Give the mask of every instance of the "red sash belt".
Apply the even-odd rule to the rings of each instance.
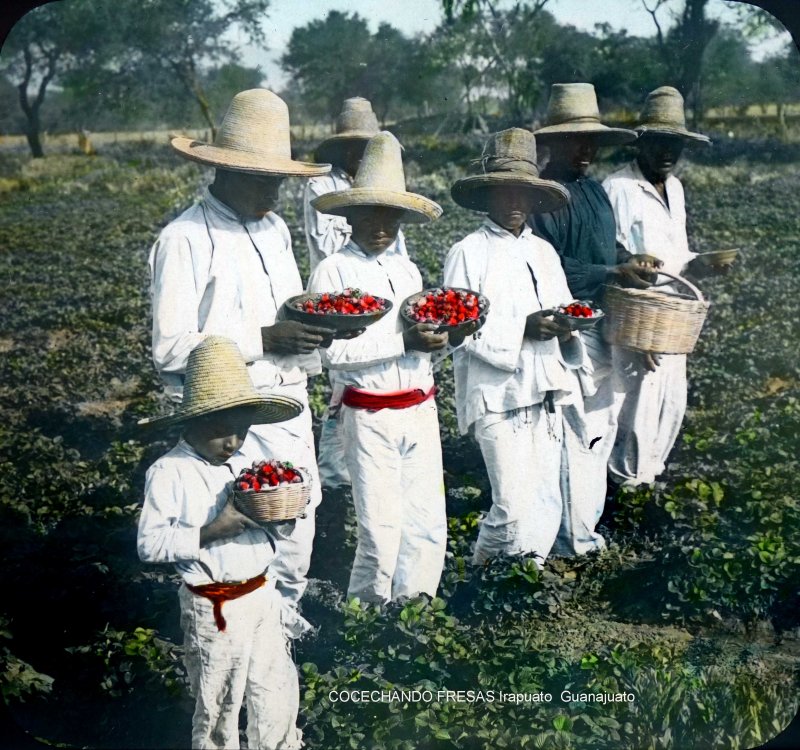
[[[347,386],[344,391],[341,403],[352,408],[372,410],[378,410],[386,408],[395,409],[403,409],[420,404],[434,397],[437,389],[434,385],[427,393],[420,389],[409,389],[392,392],[380,393],[374,393]]]
[[[222,604],[226,601],[236,599],[253,591],[265,585],[267,578],[262,574],[241,583],[213,583],[195,586],[186,584],[187,588],[195,594],[209,599],[213,604],[213,611],[215,622],[219,631],[226,631],[226,622],[222,614]]]

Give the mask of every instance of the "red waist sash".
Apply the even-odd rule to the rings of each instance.
[[[427,393],[420,389],[411,389],[382,393],[373,393],[350,386],[346,386],[342,398],[342,404],[354,408],[372,410],[378,410],[386,408],[395,409],[403,409],[420,404],[434,397],[437,389],[434,385]]]
[[[241,583],[213,583],[195,586],[186,584],[187,588],[195,594],[209,599],[213,604],[213,613],[216,625],[219,631],[226,631],[226,622],[222,614],[222,604],[226,601],[236,599],[261,587],[266,583],[266,575],[262,574]]]

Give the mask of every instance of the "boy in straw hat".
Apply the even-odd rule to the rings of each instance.
[[[204,191],[201,200],[164,228],[153,247],[149,259],[153,305],[153,360],[169,394],[180,397],[189,352],[209,334],[225,335],[235,341],[247,362],[256,388],[296,399],[307,407],[307,374],[321,372],[318,348],[329,334],[327,329],[282,319],[279,313],[284,300],[304,290],[292,251],[289,230],[274,210],[281,182],[287,175],[310,177],[328,172],[329,166],[299,162],[291,158],[288,107],[277,95],[265,89],[251,89],[235,95],[212,145],[177,137],[171,141],[174,149],[184,157],[215,168],[214,182]],[[254,425],[242,450],[254,460],[271,455],[308,467],[313,473],[312,504],[306,519],[299,520],[292,538],[278,540],[278,557],[273,567],[279,592],[285,597],[287,622],[297,634],[308,626],[296,613],[296,604],[304,591],[314,533],[314,509],[321,499],[317,476],[310,411],[306,407],[300,416],[277,425]]]
[[[636,145],[638,154],[635,160],[608,177],[603,183],[616,217],[617,241],[634,255],[649,254],[660,259],[666,272],[677,275],[696,270],[693,253],[689,250],[683,189],[680,181],[672,173],[686,143],[711,144],[706,136],[686,130],[683,97],[675,88],[665,86],[648,93],[641,115]],[[616,441],[609,463],[610,476],[616,483],[634,485],[651,482],[664,470],[667,457],[675,442],[685,413],[687,394],[686,355],[642,355],[615,348],[615,362],[624,392]]]
[[[446,519],[441,450],[430,353],[447,347],[448,334],[435,334],[433,324],[418,324],[404,330],[399,314],[402,300],[423,288],[419,270],[406,256],[388,253],[403,222],[428,222],[441,215],[441,206],[426,198],[406,191],[400,144],[392,134],[383,131],[369,140],[352,189],[323,195],[313,202],[318,211],[345,216],[352,227],[351,239],[342,250],[322,261],[310,278],[309,289],[318,292],[338,292],[352,286],[392,301],[393,309],[359,337],[348,340],[335,340],[322,355],[333,376],[335,400],[341,403],[340,419],[358,524],[358,541],[347,593],[366,601],[383,602],[423,592],[435,596],[444,561],[446,542]]]
[[[657,261],[649,256],[633,256],[617,244],[614,214],[607,196],[600,183],[586,174],[599,148],[621,145],[635,140],[636,132],[602,125],[594,87],[587,82],[552,85],[545,126],[534,132],[538,144],[548,150],[550,156],[541,177],[556,181],[567,189],[571,200],[554,212],[533,214],[529,219],[534,232],[552,244],[560,256],[572,297],[601,303],[604,285],[612,281],[637,288],[648,288],[650,274]],[[610,348],[596,327],[584,332],[582,336],[590,361],[590,368],[578,370],[584,398],[565,410],[565,470],[562,475],[565,498],[564,516],[555,551],[569,556],[603,548],[605,539],[594,529],[604,507],[607,487],[607,464],[616,432],[616,413]]]
[[[584,351],[578,336],[551,316],[552,309],[572,299],[558,256],[551,245],[533,234],[525,219],[532,213],[554,211],[566,203],[569,194],[559,183],[539,178],[534,137],[530,131],[514,128],[492,135],[484,148],[481,173],[458,180],[450,190],[456,204],[489,214],[478,229],[450,249],[444,268],[445,285],[472,289],[486,295],[491,306],[485,327],[454,354],[457,414],[461,433],[473,431],[481,450],[492,487],[492,507],[481,523],[472,561],[478,565],[497,555],[533,555],[539,566],[547,558],[560,527],[564,503],[560,482],[563,429],[562,408],[581,397],[573,369],[584,365]]]
[[[306,184],[304,206],[305,231],[309,254],[311,272],[326,257],[342,249],[350,240],[351,228],[345,217],[318,212],[312,204],[313,200],[327,193],[344,191],[351,188],[368,140],[379,132],[378,121],[368,100],[360,97],[354,97],[345,100],[336,122],[335,133],[317,146],[315,157],[318,162],[329,162],[332,166],[330,174],[310,178]],[[322,487],[331,488],[351,484],[345,463],[336,410],[328,409],[323,419],[319,442],[318,466]],[[403,233],[401,229],[394,244],[387,249],[387,253],[397,252],[407,255]]]
[[[250,748],[301,748],[301,735],[295,725],[299,702],[298,678],[281,625],[281,599],[267,571],[276,554],[272,534],[277,525],[262,526],[236,510],[230,495],[236,466],[245,460],[239,451],[251,424],[268,424],[297,417],[303,407],[299,402],[285,397],[264,395],[252,385],[245,362],[234,342],[219,336],[208,336],[188,356],[183,400],[174,415],[144,422],[156,426],[181,425],[182,433],[179,443],[151,466],[147,473],[144,504],[138,528],[138,552],[144,562],[174,564],[183,581],[179,593],[187,673],[196,702],[192,725],[192,748],[239,748],[239,714],[243,699],[247,698],[247,735]]]

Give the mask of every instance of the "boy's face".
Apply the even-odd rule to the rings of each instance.
[[[222,189],[223,195],[219,197],[244,218],[250,220],[260,220],[277,206],[279,199],[279,191],[285,177],[277,175],[263,175],[243,173],[227,170],[217,169],[214,185]]]
[[[216,466],[224,464],[242,445],[252,422],[252,410],[248,407],[237,407],[190,420],[184,428],[183,436],[201,457]]]
[[[352,239],[363,250],[371,255],[377,255],[385,251],[396,239],[401,226],[404,210],[380,206],[363,206],[349,209],[346,217],[352,228]]]
[[[518,237],[527,218],[534,206],[534,199],[532,191],[524,187],[509,185],[511,186],[494,186],[489,188],[487,197],[488,211],[489,216],[493,221]]]

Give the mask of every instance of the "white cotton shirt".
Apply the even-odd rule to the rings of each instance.
[[[370,294],[391,300],[394,304],[392,310],[358,337],[351,339],[336,339],[323,353],[323,362],[331,370],[335,394],[348,385],[375,392],[389,392],[408,389],[431,390],[433,380],[429,354],[416,351],[405,352],[403,341],[404,326],[399,314],[401,304],[407,297],[422,290],[422,280],[418,269],[407,257],[388,250],[376,256],[366,253],[351,240],[343,250],[325,259],[312,274],[309,283],[309,292],[340,292],[347,288],[357,288]]]
[[[204,547],[200,547],[200,529],[216,517],[227,502],[229,485],[235,478],[233,469],[227,464],[214,466],[200,456],[187,441],[182,439],[172,450],[157,460],[147,471],[144,504],[139,522],[137,543],[140,560],[152,563],[174,563],[185,582],[191,585],[200,585],[215,582],[241,582],[262,574],[275,557],[274,545],[265,529],[248,529],[237,536],[215,541]]]
[[[349,242],[352,230],[346,218],[337,215],[320,213],[312,206],[312,201],[319,196],[333,192],[341,192],[352,188],[352,181],[346,172],[339,167],[333,166],[330,173],[310,178],[306,184],[304,198],[304,221],[306,241],[309,251],[310,271],[313,273],[319,263],[327,257],[339,251]],[[384,252],[407,255],[405,240],[401,229],[395,243]]]
[[[603,187],[608,195],[615,215],[617,230],[617,240],[632,254],[650,254],[664,261],[664,271],[674,275],[682,275],[685,265],[697,255],[689,250],[686,232],[686,217],[684,191],[680,180],[671,174],[667,177],[665,185],[669,206],[656,189],[643,175],[637,163],[633,161],[604,180]]]
[[[190,208],[163,229],[151,251],[149,262],[153,308],[153,360],[171,396],[182,393],[182,379],[189,353],[209,334],[226,336],[236,343],[249,366],[249,372],[257,389],[269,389],[282,385],[305,384],[307,374],[317,374],[321,369],[318,351],[304,355],[280,355],[262,351],[261,328],[274,325],[280,307],[287,298],[302,293],[303,286],[293,255],[289,231],[282,219],[271,211],[260,220],[246,221],[206,190],[200,202]]]
[[[572,300],[559,258],[551,244],[535,235],[526,224],[518,238],[488,218],[477,230],[452,247],[445,262],[444,279],[445,286],[471,289],[487,297],[490,307],[484,326],[453,354],[459,428],[464,434],[474,422],[488,413],[500,413],[541,403],[548,391],[553,391],[556,404],[573,403],[579,396],[579,386],[572,369],[589,365],[578,335],[563,345],[555,338],[545,341],[534,341],[523,336],[527,316],[535,311],[557,307]],[[535,290],[532,275],[537,279]]]

